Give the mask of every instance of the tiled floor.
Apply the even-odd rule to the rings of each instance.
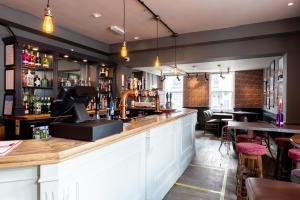
[[[236,199],[235,190],[235,174],[237,163],[237,157],[232,149],[232,147],[228,155],[224,144],[219,152],[218,150],[220,141],[212,135],[207,134],[203,137],[202,132],[196,132],[196,153],[195,157],[190,165],[186,170],[166,196],[165,200],[213,200],[223,200],[221,199],[231,200]]]

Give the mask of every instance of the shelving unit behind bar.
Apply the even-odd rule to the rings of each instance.
[[[9,116],[21,116],[25,115],[25,111],[23,101],[25,91],[26,92],[34,93],[41,97],[45,96],[55,98],[57,94],[59,89],[58,70],[58,60],[64,57],[65,54],[69,55],[69,59],[80,61],[86,60],[87,64],[99,66],[104,63],[108,66],[115,66],[116,64],[110,61],[100,59],[87,55],[61,48],[25,38],[20,37],[12,37],[4,38],[3,41],[5,45],[4,57],[5,59],[5,71],[8,70],[13,71],[13,86],[9,88],[5,88],[5,95],[9,95],[13,97],[12,111],[8,113],[3,113],[4,115]],[[48,56],[50,66],[46,68],[41,63],[41,66],[33,67],[35,66],[25,66],[22,60],[22,51],[26,49],[34,52],[35,56],[37,51],[40,53],[40,57],[43,58],[44,55]],[[47,86],[25,85],[23,80],[24,74],[28,73],[29,69],[32,74],[39,76],[40,80],[45,76],[49,81]],[[6,85],[8,81],[4,80],[4,84]],[[9,110],[7,107],[7,111]]]

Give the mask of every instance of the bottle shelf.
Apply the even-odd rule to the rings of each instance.
[[[32,67],[22,66],[22,69],[25,69],[33,71],[46,71],[53,72],[53,68],[49,68],[37,67]]]
[[[54,88],[52,87],[43,87],[29,86],[23,86],[23,88],[30,89],[47,89],[51,90]]]

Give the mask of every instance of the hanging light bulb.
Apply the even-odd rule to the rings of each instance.
[[[126,26],[125,21],[126,13],[125,0],[123,0],[123,26],[124,30],[123,39],[123,45],[122,45],[120,54],[122,58],[127,58],[128,56],[128,51],[126,45]]]
[[[156,68],[160,67],[160,64],[158,52],[158,24],[160,17],[158,15],[155,17],[156,21],[156,47],[157,53],[155,63],[155,67],[158,67]]]
[[[43,23],[43,27],[42,27],[44,32],[49,33],[47,34],[53,33],[54,29],[54,27],[52,17],[51,9],[49,5],[49,0],[48,0],[47,4],[47,8],[46,6],[45,10]]]
[[[125,58],[126,57],[128,56],[128,52],[126,46],[126,41],[124,41],[121,49],[121,57]]]
[[[160,63],[159,56],[157,56],[155,62],[155,67],[160,67]]]

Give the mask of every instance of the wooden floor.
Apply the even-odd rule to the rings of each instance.
[[[236,199],[235,189],[236,187],[236,176],[235,178],[237,163],[237,156],[231,146],[231,148],[228,154],[225,146],[223,145],[220,151],[218,149],[220,144],[220,140],[212,135],[206,134],[204,137],[202,132],[196,131],[196,155],[192,162],[182,176],[178,179],[176,183],[165,197],[164,200],[232,200]],[[269,174],[264,172],[264,176],[271,176],[273,170]],[[264,162],[271,162],[269,158],[264,158]],[[266,164],[270,167],[270,163]]]

